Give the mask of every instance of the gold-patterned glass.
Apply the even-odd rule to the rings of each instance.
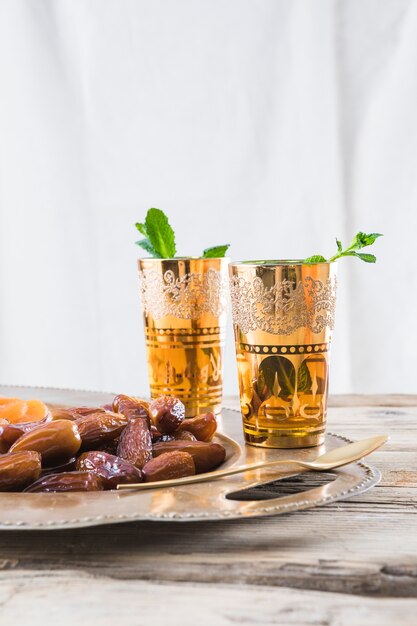
[[[263,447],[294,448],[320,445],[324,441],[327,404],[330,346],[334,321],[336,297],[336,263],[305,264],[295,261],[261,261],[230,264],[230,282],[241,406],[245,439],[247,443]]]
[[[223,353],[228,296],[228,276],[227,271],[229,260],[224,258],[208,259],[180,258],[176,259],[139,259],[139,273],[144,319],[150,389],[152,399],[162,394],[172,394],[181,399],[186,407],[186,416],[191,416],[210,411],[221,412],[223,371]]]

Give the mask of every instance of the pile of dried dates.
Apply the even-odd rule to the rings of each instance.
[[[0,420],[0,491],[51,492],[113,490],[119,484],[158,481],[188,476],[209,471],[220,465],[225,459],[225,448],[219,444],[211,442],[217,426],[214,414],[210,413],[186,419],[184,405],[177,399],[171,396],[162,396],[149,402],[124,395],[117,395],[111,406],[92,408],[85,407],[50,409],[44,418],[33,422],[10,423],[7,419]]]

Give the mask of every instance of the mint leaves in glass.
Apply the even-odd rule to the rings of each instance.
[[[136,228],[145,238],[135,242],[153,258],[168,259],[175,258],[177,253],[175,239],[175,234],[170,224],[166,215],[162,210],[156,208],[152,208],[148,210],[144,223],[136,222]],[[223,244],[207,248],[203,252],[200,258],[224,258],[230,244]]]

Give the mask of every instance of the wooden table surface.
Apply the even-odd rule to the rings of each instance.
[[[152,624],[216,626],[245,624],[315,626],[415,626],[417,622],[417,396],[337,396],[330,399],[329,429],[355,439],[383,432],[391,435],[390,443],[369,458],[383,473],[382,483],[363,495],[323,507],[280,516],[249,520],[199,523],[132,523],[74,530],[26,532],[4,531],[0,533],[0,624],[60,625],[141,626]],[[229,398],[225,406],[237,408],[237,400]]]

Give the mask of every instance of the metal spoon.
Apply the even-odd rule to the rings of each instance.
[[[219,478],[257,469],[273,468],[278,465],[283,465],[294,464],[307,470],[325,471],[337,468],[348,464],[364,457],[380,447],[390,438],[386,435],[380,435],[336,448],[320,456],[314,461],[304,461],[292,459],[281,459],[267,462],[263,461],[229,468],[192,476],[155,482],[142,483],[122,484],[117,485],[117,489],[122,490],[134,489],[135,490],[145,490],[178,486],[182,485],[206,482]]]

